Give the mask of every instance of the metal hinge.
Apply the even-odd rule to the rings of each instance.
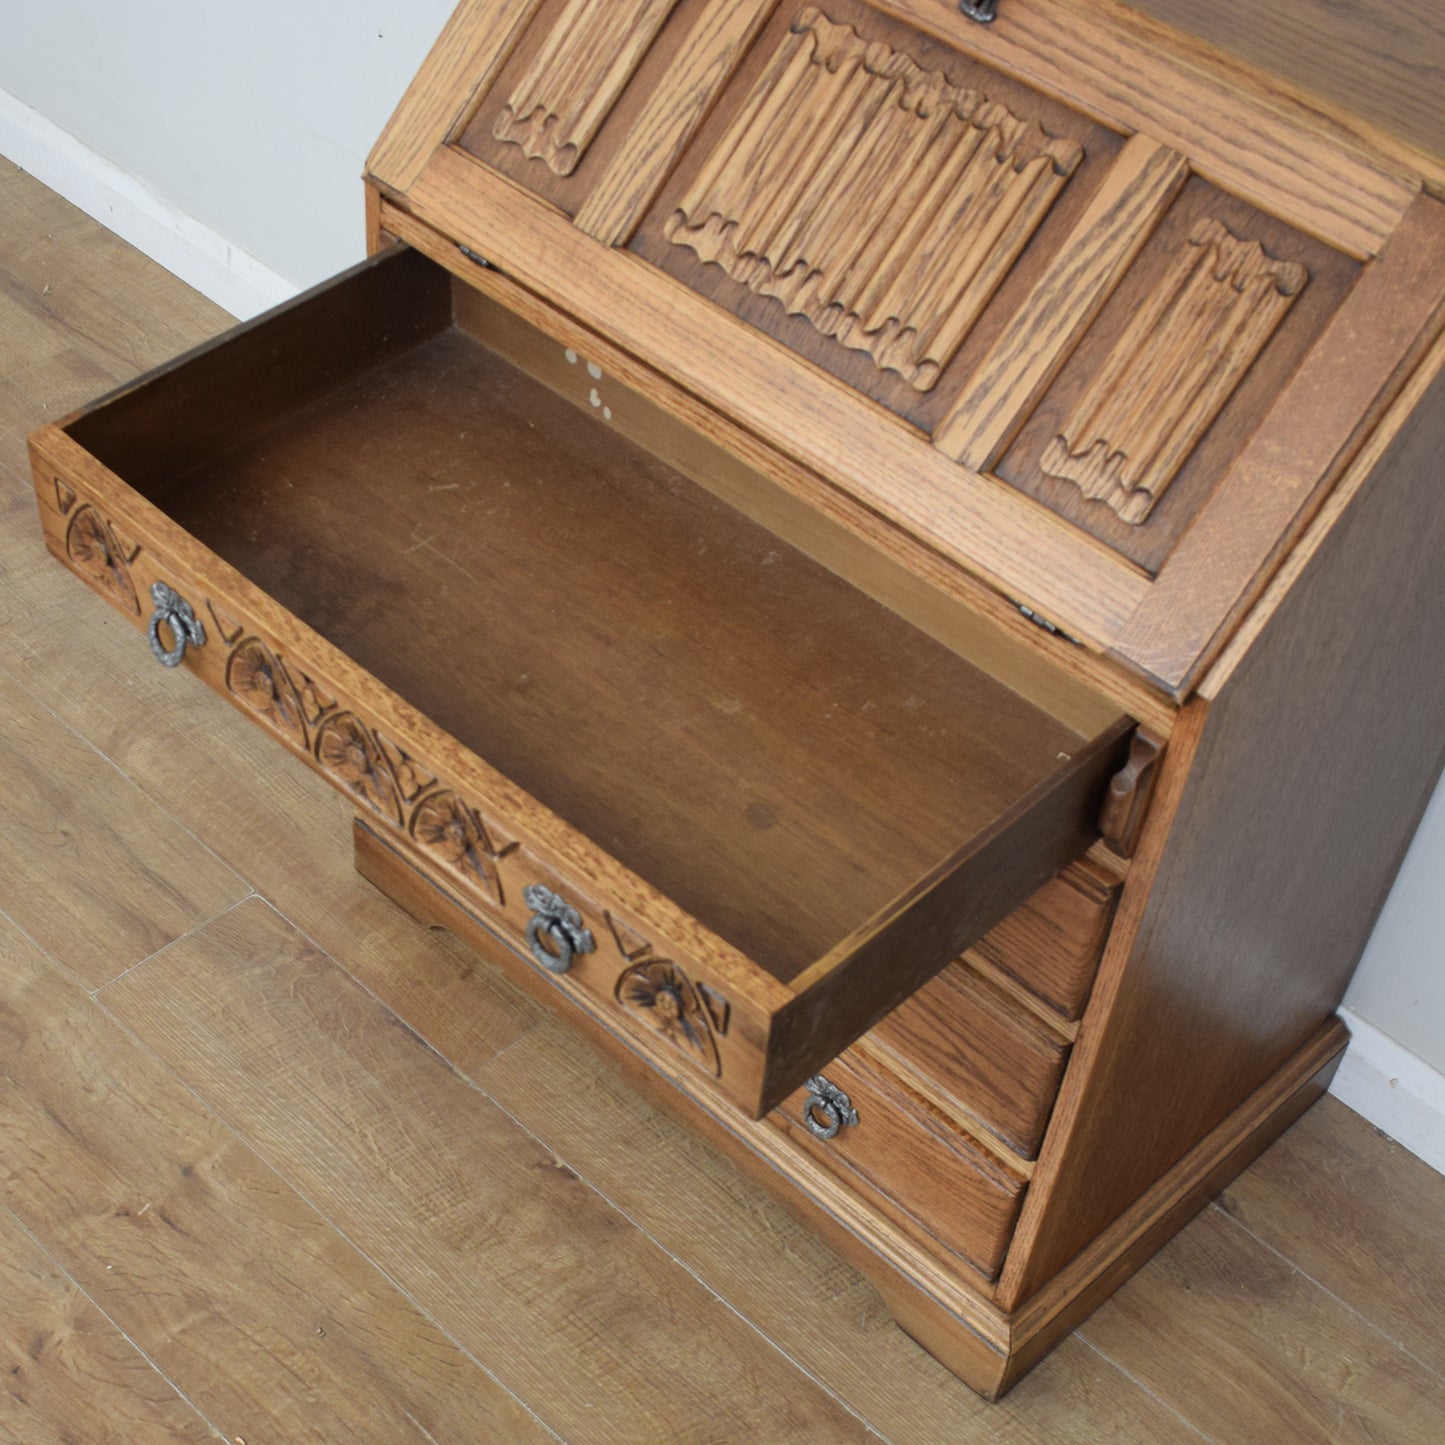
[[[460,252],[470,260],[487,269],[495,269],[494,263],[490,262],[487,258],[468,247],[464,245],[459,245]]]
[[[1015,602],[1013,604],[1021,615],[1026,619],[1049,634],[1076,646],[1082,646],[1081,642],[1076,638],[1065,632],[1055,624],[1025,605]]]
[[[960,0],[959,7],[962,14],[976,22],[986,24],[991,22],[997,17],[998,0]]]

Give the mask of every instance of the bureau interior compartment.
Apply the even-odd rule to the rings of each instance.
[[[948,925],[923,913],[916,936],[894,937],[892,924],[988,840],[1015,837],[983,871],[1000,904],[982,908],[981,932],[1090,841],[1095,805],[1127,723],[1109,708],[1094,708],[1095,727],[1028,698],[872,599],[625,435],[629,396],[531,327],[532,347],[580,379],[575,402],[540,382],[488,342],[487,310],[470,304],[471,289],[419,254],[400,248],[170,367],[70,424],[70,434],[142,495],[422,713],[783,983],[798,987],[857,951],[931,949],[930,973],[956,952]]]

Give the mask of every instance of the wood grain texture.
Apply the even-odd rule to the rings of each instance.
[[[964,963],[953,964],[877,1024],[854,1048],[882,1061],[944,1114],[1030,1160],[1035,1157],[1056,1097],[1068,1051],[1068,1045]]]
[[[1114,915],[1120,889],[1119,881],[1088,861],[1065,870],[975,945],[977,954],[1018,982],[1067,1021],[1081,1016]]]
[[[883,1301],[853,1270],[722,1155],[640,1098],[613,1066],[576,1047],[573,1030],[559,1022],[546,1024],[483,1071],[478,1082],[691,1269],[722,1283],[726,1296],[825,1384],[844,1391],[886,1439],[918,1445],[966,1437],[981,1429],[1018,1442],[1184,1439],[1189,1433],[1165,1407],[1128,1387],[1121,1373],[1078,1340],[1067,1341],[1005,1401],[989,1406],[890,1324]],[[584,1092],[596,1105],[584,1117],[567,1104]]]
[[[1165,742],[1145,728],[1139,728],[1132,736],[1127,763],[1111,781],[1099,820],[1104,843],[1120,857],[1131,858],[1137,848],[1157,780],[1159,762]]]
[[[1118,657],[1154,676],[1177,696],[1186,694],[1226,637],[1232,621],[1253,601],[1280,559],[1405,382],[1440,329],[1445,313],[1445,204],[1425,196],[1415,203],[1379,259],[1364,271],[1320,339],[1219,484],[1115,645]]]
[[[740,108],[730,129],[702,163],[663,229],[668,241],[687,247],[757,293],[773,297],[847,348],[869,352],[878,367],[899,372],[916,390],[930,389],[1084,154],[1077,142],[1046,135],[1035,121],[1017,116],[979,91],[955,87],[942,72],[922,69],[906,52],[871,43],[811,7],[800,12]],[[944,245],[952,234],[969,238],[965,248]]]
[[[963,469],[902,426],[859,406],[852,388],[798,365],[761,335],[624,252],[602,249],[560,217],[542,213],[519,191],[462,154],[444,150],[436,156],[408,197],[418,217],[459,239],[558,304],[724,411],[748,418],[767,441],[838,482],[862,500],[1051,618],[1067,622],[1067,631],[1088,640],[1111,635],[1123,612],[1132,612],[1148,586],[1135,572],[1009,490]],[[576,281],[585,275],[588,284],[581,295]]]
[[[1310,277],[1302,264],[1269,257],[1257,241],[1236,236],[1220,221],[1210,218],[1198,223],[1042,456],[1043,472],[1074,481],[1089,499],[1103,501],[1134,526],[1145,521],[1201,435],[1219,413]]]
[[[414,182],[432,152],[465,117],[511,52],[541,0],[461,0],[368,157],[366,173],[394,192],[406,192]]]
[[[660,87],[651,93],[641,114],[573,219],[580,230],[608,245],[623,245],[655,197],[676,159],[773,8],[771,0],[710,0]]]
[[[217,1440],[216,1432],[36,1242],[8,1209],[0,1209],[0,1359],[6,1362],[4,1385],[0,1392],[0,1431],[9,1439],[29,1445],[70,1445],[82,1441],[102,1445],[129,1445],[138,1440],[167,1445]]]
[[[862,1440],[867,1429],[731,1313],[709,1307],[714,1297],[415,1037],[263,904],[233,911],[193,947],[181,945],[111,987],[105,1002],[266,1159],[309,1198],[463,1347],[490,1360],[500,1383],[540,1403],[544,1422],[569,1439],[588,1433],[599,1412],[632,1411],[632,1438],[706,1437],[715,1421],[780,1440]],[[691,1349],[678,1352],[673,1320],[695,1320]]]
[[[0,831],[0,906],[86,987],[96,988],[246,896],[249,887],[99,753],[7,676],[0,675],[0,769],[5,825]],[[134,663],[154,665],[137,637]]]
[[[1139,1377],[1148,1386],[1167,1372],[1148,1363],[1168,1360],[1167,1378],[1189,1418],[1215,1439],[1276,1438],[1426,1442],[1436,1435],[1445,1405],[1445,1380],[1412,1360],[1291,1265],[1210,1210],[1158,1255],[1156,1269],[1127,1283],[1089,1323],[1089,1337],[1115,1359],[1122,1352],[1140,1361]],[[1286,1380],[1262,1361],[1262,1345],[1286,1328],[1302,1368]],[[1211,1288],[1192,1291],[1190,1310],[1175,1307],[1184,1280],[1209,1278]],[[1218,1329],[1225,1312],[1235,1321],[1232,1330]]]
[[[1205,1132],[1336,1007],[1439,771],[1445,715],[1445,605],[1435,563],[1445,539],[1445,508],[1438,482],[1445,379],[1438,376],[1213,703],[1190,705],[1166,752],[1157,798],[1125,890],[1121,919],[1103,965],[1063,1094],[1020,1227],[1014,1298],[1026,1297],[1177,1156],[1177,1139]],[[1152,1046],[1119,1048],[1119,1039],[1144,1037]]]
[[[1263,1245],[1286,1258],[1438,1376],[1445,1378],[1445,1344],[1435,1316],[1445,1283],[1445,1217],[1440,1208],[1441,1176],[1333,1097],[1312,1110],[1249,1171],[1227,1186],[1216,1206]]]
[[[1433,0],[1293,0],[1288,4],[1260,6],[1249,0],[1217,0],[1205,7],[1188,0],[1130,0],[1130,7],[1191,34],[1279,80],[1286,80],[1313,97],[1396,135],[1439,165],[1445,164],[1445,112],[1438,103],[1440,76],[1445,67],[1445,18]]]
[[[1247,70],[1110,0],[1083,6],[1064,0],[1017,0],[990,26],[975,26],[953,10],[921,0],[880,0],[880,6],[1052,94],[1066,97],[1126,131],[1145,133],[1189,158],[1195,170],[1260,207],[1360,258],[1376,254],[1394,230],[1420,187],[1409,166],[1358,125],[1303,102],[1264,76]]]
[[[975,371],[933,436],[936,447],[977,471],[988,470],[1141,248],[1188,173],[1185,158],[1145,136],[1131,136],[1075,228],[1010,324]]]
[[[0,1021],[13,1043],[0,1093],[0,1195],[101,1307],[227,1438],[424,1442],[438,1438],[548,1439],[538,1422],[307,1205],[82,991],[33,951],[25,951],[1,919],[6,968],[0,975]],[[259,900],[242,905],[239,917],[276,916]]]
[[[510,91],[491,129],[496,139],[518,146],[528,158],[541,159],[559,177],[571,174],[675,4],[675,0],[638,0],[622,14],[613,0],[570,0],[526,71]]]

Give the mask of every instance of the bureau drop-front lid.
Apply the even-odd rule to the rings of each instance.
[[[1327,492],[1359,452],[1440,323],[1445,286],[1445,209],[1359,134],[1153,27],[1075,0],[1004,0],[994,25],[977,26],[941,0],[464,0],[371,155],[370,175],[388,202],[506,273],[1089,647],[1111,653],[1178,696],[1186,694]]]

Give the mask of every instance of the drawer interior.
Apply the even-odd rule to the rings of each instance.
[[[125,481],[391,689],[786,985],[897,911],[897,902],[964,852],[1100,739],[916,628],[629,437],[609,406],[573,404],[492,346],[484,311],[465,304],[465,285],[415,252],[398,251],[116,397],[69,425],[71,435]]]

